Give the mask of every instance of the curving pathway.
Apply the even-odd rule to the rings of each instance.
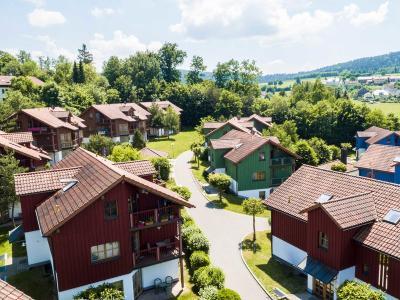
[[[192,209],[188,209],[188,213],[192,216],[198,225],[204,232],[210,241],[211,245],[210,255],[214,265],[223,269],[226,277],[226,287],[233,289],[239,293],[243,300],[251,300],[268,299],[266,294],[249,272],[241,259],[240,248],[240,243],[244,236],[252,232],[252,217],[241,214],[232,212],[222,209],[218,209],[210,206],[208,201],[203,194],[195,179],[193,178],[189,162],[192,157],[192,151],[186,151],[178,156],[173,163],[175,180],[178,185],[188,186],[192,193],[190,201],[197,207]],[[257,218],[256,223],[256,231],[266,230],[268,225],[264,218]]]

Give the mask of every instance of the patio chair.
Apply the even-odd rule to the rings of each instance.
[[[172,293],[173,278],[170,276],[166,276],[165,279],[164,284],[165,282],[165,291],[168,293]]]
[[[157,294],[161,291],[162,285],[162,280],[160,278],[156,278],[155,280],[154,278],[154,284],[155,294]]]

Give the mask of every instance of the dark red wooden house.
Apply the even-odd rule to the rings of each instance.
[[[151,288],[157,278],[164,280],[168,276],[178,280],[178,262],[182,260],[182,252],[180,228],[180,208],[193,206],[175,193],[153,182],[154,168],[149,161],[141,161],[115,164],[79,147],[48,171],[16,175],[16,192],[20,196],[29,265],[50,262],[57,286],[59,299],[71,299],[74,295],[92,285],[96,285],[106,282],[114,283],[123,289],[126,299],[134,299],[145,288]]]
[[[400,298],[400,186],[368,178],[355,176],[303,165],[264,202],[272,212],[272,254],[274,258],[290,265],[307,275],[307,287],[308,291],[324,299],[334,299],[337,288],[346,280],[356,280],[365,282],[386,293],[387,297]]]

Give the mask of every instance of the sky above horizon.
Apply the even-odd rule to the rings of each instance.
[[[188,55],[182,68],[188,68],[193,55],[203,56],[208,71],[212,70],[217,63],[231,59],[254,59],[264,74],[304,71],[362,57],[378,55],[400,50],[400,40],[397,35],[400,24],[400,0],[354,0],[350,1],[300,0],[151,0],[144,1],[128,0],[107,1],[103,0],[68,1],[52,0],[2,0],[0,24],[3,31],[0,49],[14,54],[21,49],[31,52],[34,57],[43,56],[56,57],[61,54],[72,60],[77,58],[77,50],[84,42],[93,54],[96,66],[100,72],[103,61],[114,55],[126,57],[138,51],[148,50],[157,50],[165,41],[177,43]]]

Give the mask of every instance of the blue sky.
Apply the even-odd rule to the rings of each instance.
[[[400,26],[400,1],[396,0],[341,1],[323,0],[150,0],[143,1],[131,0],[115,0],[111,1],[95,0],[3,0],[1,8],[0,26],[7,29],[0,44],[0,49],[14,53],[21,49],[29,51],[35,56],[44,55],[56,57],[60,53],[71,59],[76,58],[76,49],[85,42],[94,55],[96,65],[100,71],[103,61],[112,55],[125,57],[137,51],[149,49],[156,50],[166,41],[175,42],[189,54],[183,67],[187,68],[193,55],[203,56],[209,71],[213,69],[217,62],[232,59],[255,59],[259,67],[266,73],[303,71],[360,57],[377,55],[400,50],[400,41],[398,33]]]

